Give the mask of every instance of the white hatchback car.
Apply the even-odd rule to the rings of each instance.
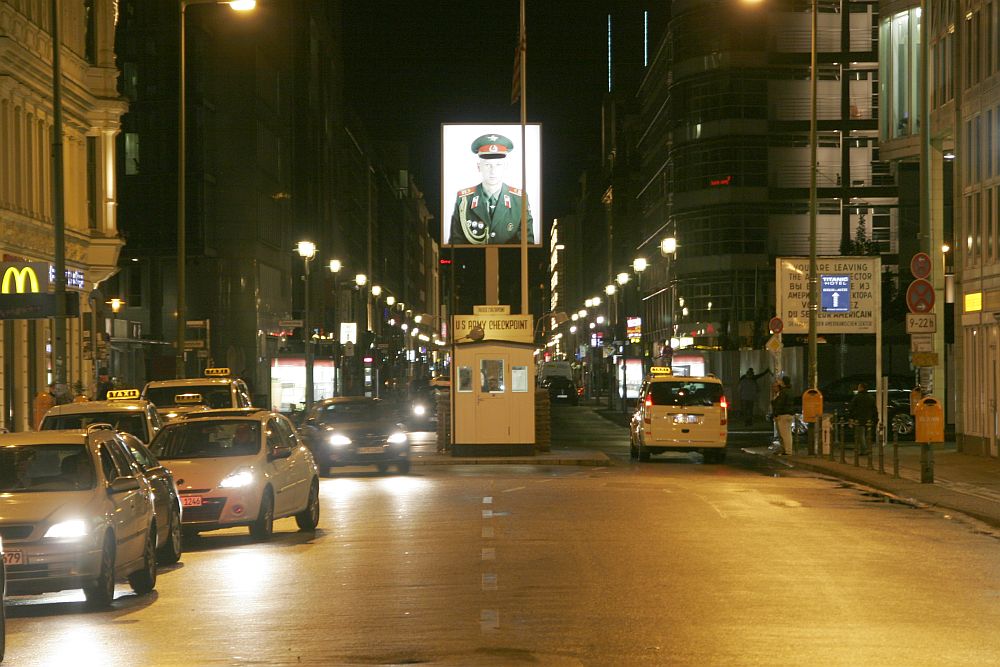
[[[90,424],[103,423],[111,424],[117,430],[132,434],[142,442],[148,445],[162,426],[162,421],[154,404],[140,398],[139,390],[113,390],[108,392],[108,400],[75,402],[55,406],[48,411],[42,421],[40,430],[86,429]]]
[[[651,455],[669,451],[701,451],[706,463],[721,463],[725,461],[728,429],[728,406],[721,381],[715,377],[674,376],[667,374],[653,374],[645,379],[640,390],[637,412],[633,415],[630,432],[630,456],[647,462]]]
[[[0,434],[0,526],[10,595],[31,594],[82,588],[89,604],[106,607],[113,600],[116,581],[126,578],[139,596],[152,592],[156,582],[156,536],[153,493],[147,481],[132,464],[119,435],[105,424],[78,431],[48,431]]]
[[[142,390],[142,398],[155,404],[157,410],[166,422],[193,412],[209,409],[244,408],[252,406],[252,400],[247,386],[243,380],[231,376],[229,368],[206,368],[205,377],[154,381],[148,382]]]
[[[283,415],[255,408],[194,412],[165,426],[150,447],[158,459],[171,469],[180,492],[183,508],[183,527],[189,533],[243,525],[248,526],[253,537],[260,540],[270,538],[275,518],[295,516],[299,529],[309,531],[316,529],[319,518],[319,473],[310,451],[300,441],[290,421]]]

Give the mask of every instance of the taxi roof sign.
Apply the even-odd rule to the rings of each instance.
[[[668,376],[672,375],[672,368],[668,366],[652,366],[649,372],[651,376]]]
[[[185,393],[175,395],[174,399],[176,404],[180,405],[183,404],[198,404],[203,403],[203,396],[199,393]]]
[[[123,389],[119,390],[109,390],[107,393],[107,400],[111,401],[114,400],[138,400],[140,397],[140,393],[138,389]]]
[[[218,368],[206,368],[204,372],[206,377],[228,377],[231,373],[230,368],[224,367]]]

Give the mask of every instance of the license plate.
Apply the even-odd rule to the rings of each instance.
[[[198,507],[202,506],[202,497],[198,496],[181,496],[182,506],[187,507]]]
[[[568,395],[566,394],[557,394],[557,398],[568,398]]]
[[[674,416],[674,422],[678,424],[695,424],[700,422],[700,415],[686,414],[678,414]]]
[[[359,447],[357,451],[360,454],[379,454],[383,452],[383,447]]]
[[[18,550],[8,550],[3,553],[3,559],[4,565],[21,565],[24,561],[22,552]]]

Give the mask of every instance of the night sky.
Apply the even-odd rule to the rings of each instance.
[[[348,102],[364,121],[372,138],[404,141],[410,145],[412,170],[436,219],[440,210],[440,124],[444,122],[519,122],[520,105],[509,102],[519,19],[519,0],[452,2],[441,1],[419,2],[400,0],[366,2],[344,1],[345,72]],[[606,89],[606,15],[596,3],[561,0],[527,0],[527,85],[528,121],[543,123],[543,194],[546,231],[551,218],[571,212],[579,188],[577,179],[585,168],[599,164],[601,99]]]

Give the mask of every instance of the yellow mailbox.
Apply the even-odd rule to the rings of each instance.
[[[915,441],[921,443],[939,443],[944,441],[944,423],[943,406],[937,399],[928,396],[918,402],[915,410],[916,432]]]
[[[802,413],[804,422],[817,423],[823,412],[823,397],[820,391],[816,389],[808,389],[803,393],[802,400]]]

